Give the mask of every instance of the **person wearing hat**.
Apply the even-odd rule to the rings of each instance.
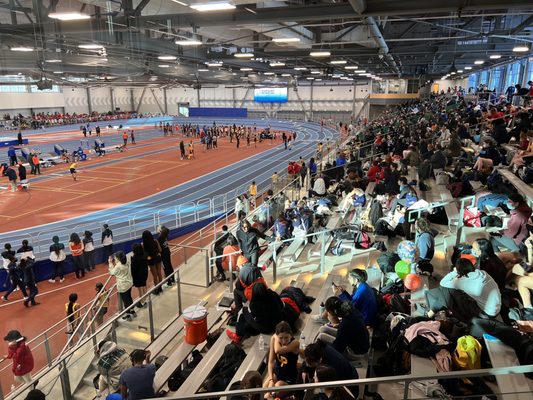
[[[130,358],[125,349],[120,348],[115,342],[103,340],[98,345],[96,352],[97,356],[98,356],[97,367],[99,373],[98,382],[98,388],[97,397],[103,397],[105,393],[112,393],[120,391],[120,386],[119,382],[122,372],[131,367],[131,363]]]
[[[94,249],[94,241],[92,237],[92,232],[87,230],[84,233],[83,243],[84,247],[84,251],[83,255],[84,259],[84,265],[87,272],[95,270]]]
[[[101,242],[103,246],[104,254],[104,259],[106,259],[113,254],[113,234],[108,224],[103,224],[104,231],[103,229],[102,233]]]
[[[8,342],[8,354],[3,357],[12,360],[12,371],[14,375],[15,381],[22,383],[28,383],[32,382],[31,373],[34,367],[34,361],[32,353],[30,349],[26,344],[26,338],[17,330],[12,330],[4,337],[4,341]]]
[[[229,325],[234,325],[237,323],[238,315],[243,306],[244,303],[250,300],[250,294],[255,284],[260,283],[266,284],[260,270],[257,266],[253,265],[243,256],[239,256],[237,260],[237,266],[239,269],[239,276],[235,284],[235,287],[233,292],[234,298],[234,306],[232,312],[232,317],[230,318]]]

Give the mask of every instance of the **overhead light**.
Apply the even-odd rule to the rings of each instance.
[[[189,5],[185,3],[178,0],[170,0],[172,1],[183,6],[189,7]]]
[[[254,56],[254,54],[252,53],[236,53],[235,52],[234,57],[241,58],[253,58]]]
[[[235,9],[236,7],[235,5],[231,4],[228,2],[216,2],[212,3],[205,3],[193,4],[189,5],[189,7],[197,11],[201,12],[214,11],[218,11]]]
[[[11,47],[10,51],[26,52],[30,52],[34,51],[34,49],[30,47],[22,46],[14,46],[16,47]]]
[[[493,54],[492,56],[491,54],[489,58],[492,59],[500,59],[502,56],[498,54]]]
[[[198,46],[203,44],[202,41],[191,39],[187,40],[186,39],[182,40],[176,40],[175,43],[176,45],[185,46]]]
[[[485,64],[484,63],[484,61],[482,60],[478,60],[474,61],[474,64],[479,65]]]
[[[338,65],[342,65],[347,64],[347,61],[345,60],[334,60],[329,62],[331,63],[329,64]]]
[[[525,52],[529,51],[529,47],[525,45],[518,45],[513,48],[513,52]]]
[[[462,70],[458,70],[457,73],[462,73],[465,71]]]
[[[305,67],[294,67],[294,70],[301,71],[307,70],[307,68]]]
[[[207,62],[206,65],[210,67],[220,67],[224,64],[223,63],[222,61],[218,62]]]
[[[316,75],[322,74],[322,72],[317,70],[310,71],[311,74],[318,74]]]
[[[280,76],[284,77],[291,77],[291,74],[285,73]]]
[[[359,70],[357,71],[358,75],[362,75],[362,74],[366,73],[366,70]]]
[[[321,78],[317,78],[317,79],[314,80],[316,81],[322,81],[322,79]]]
[[[196,71],[201,72],[209,72],[209,69],[204,68],[200,68]]]
[[[166,55],[161,55],[163,56],[158,56],[158,59],[164,61],[169,61],[176,60],[177,58],[176,56]]]
[[[82,44],[78,45],[78,48],[83,49],[95,50],[103,48],[104,46],[100,44],[94,43],[91,43],[87,44]]]
[[[49,60],[43,60],[47,63],[60,63],[63,61],[59,59],[51,59]]]
[[[450,75],[456,75],[456,72],[450,72]]]
[[[285,66],[285,63],[283,62],[272,62],[271,61],[270,66],[273,67]]]
[[[312,77],[308,77],[305,79],[309,80],[313,80],[316,78]]]
[[[343,76],[339,78],[342,80],[346,80],[349,78],[345,76]]]
[[[53,13],[49,13],[48,16],[49,18],[56,19],[63,21],[67,21],[82,20],[90,19],[90,15],[84,14],[77,12],[57,12]]]
[[[250,71],[254,71],[253,70],[252,68],[244,67],[245,68],[240,68],[240,71],[246,72]]]
[[[158,67],[161,68],[168,68],[171,66],[168,64],[159,64]]]
[[[273,72],[264,72],[264,75],[271,76],[276,74]]]
[[[301,39],[299,38],[293,37],[291,38],[274,38],[273,37],[272,42],[279,43],[289,43],[300,42]]]
[[[61,71],[53,71],[53,74],[62,74],[65,72]]]
[[[309,56],[310,55],[312,57],[328,57],[332,54],[328,51],[313,51],[315,52],[310,52]]]
[[[359,68],[358,66],[346,66],[345,69],[348,70],[355,70]]]
[[[470,70],[473,68],[471,66],[467,66],[463,68],[466,70]]]

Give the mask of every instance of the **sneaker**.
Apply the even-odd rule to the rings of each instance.
[[[5,296],[2,296],[2,300],[5,302],[9,301],[7,300],[9,299]]]
[[[260,267],[261,271],[265,271],[267,269],[267,265],[265,265],[267,264],[263,265]]]
[[[226,331],[226,335],[229,337],[232,342],[237,344],[240,343],[241,339],[241,337],[239,336],[234,332],[228,329]]]
[[[59,282],[61,283],[64,282],[65,279],[63,278],[61,278]]]
[[[49,279],[48,282],[53,283],[55,283],[55,279]]]
[[[226,277],[224,275],[220,274],[219,274],[215,276],[215,280],[218,282],[222,282],[226,281]]]
[[[322,315],[318,314],[314,315],[312,317],[313,322],[324,324],[328,323],[328,320],[324,318],[323,317]]]
[[[132,319],[132,318],[129,314],[125,314],[127,315],[122,316],[122,319],[126,321],[131,321]]]
[[[228,322],[228,326],[236,326],[237,322],[238,319],[236,315],[232,315],[229,320]]]
[[[138,316],[137,315],[135,311],[133,311],[129,314],[134,318]]]

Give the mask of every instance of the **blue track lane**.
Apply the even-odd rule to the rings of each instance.
[[[200,177],[141,199],[104,210],[48,224],[6,233],[0,234],[0,243],[11,242],[17,245],[24,237],[32,241],[38,253],[45,254],[52,235],[58,234],[65,242],[72,231],[81,232],[87,228],[95,233],[96,242],[99,246],[100,225],[108,220],[114,232],[116,241],[140,235],[142,229],[153,229],[155,223],[153,214],[158,213],[158,223],[163,223],[175,227],[175,207],[181,207],[183,215],[182,225],[192,221],[192,213],[197,211],[201,219],[211,214],[206,202],[196,206],[192,204],[200,200],[215,197],[217,206],[224,195],[229,194],[228,200],[234,201],[234,196],[244,190],[252,180],[258,182],[260,191],[265,187],[274,171],[282,172],[286,170],[288,161],[297,160],[300,156],[307,160],[314,155],[317,142],[335,138],[339,135],[335,130],[312,123],[247,119],[216,119],[217,125],[243,124],[249,127],[255,123],[259,128],[270,125],[275,130],[288,130],[297,132],[297,139],[290,151],[279,145],[271,149]],[[214,119],[172,119],[176,122],[211,126]],[[106,161],[95,166],[110,164],[139,156],[126,156],[122,159]],[[32,179],[34,181],[50,179],[46,176]],[[147,137],[153,137],[154,133],[146,132]],[[67,147],[69,141],[60,143]],[[111,145],[107,143],[110,138],[105,138],[107,147]],[[170,137],[174,144],[178,139]],[[143,134],[136,135],[140,141]],[[117,143],[123,141],[117,136]],[[136,146],[143,146],[142,141]],[[125,122],[124,125],[133,125]],[[149,152],[142,155],[153,154]]]

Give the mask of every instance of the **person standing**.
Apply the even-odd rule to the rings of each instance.
[[[225,224],[222,227],[222,232],[218,233],[215,242],[213,246],[213,251],[216,257],[220,257],[215,259],[215,264],[217,271],[217,275],[215,276],[215,280],[222,282],[226,280],[225,274],[222,265],[223,258],[221,257],[223,254],[224,248],[226,245],[227,240],[229,236],[228,228]]]
[[[113,235],[112,231],[109,227],[108,224],[103,224],[103,228],[101,241],[103,246],[104,254],[104,259],[108,259],[112,254],[113,252]]]
[[[6,292],[2,298],[2,300],[7,302],[10,294],[17,288],[19,288],[25,300],[28,297],[25,287],[23,283],[24,279],[24,273],[22,269],[17,264],[17,258],[13,255],[9,255],[9,263],[7,267],[8,275],[11,282],[11,288]]]
[[[29,308],[29,302],[33,306],[40,304],[35,301],[38,291],[36,283],[35,274],[33,268],[33,261],[29,258],[25,258],[20,260],[19,268],[23,271],[24,283],[26,287],[29,291],[28,296],[24,300],[24,306]]]
[[[11,256],[15,256],[16,252],[12,250],[12,247],[10,243],[6,243],[4,246],[4,250],[1,254],[1,255],[3,262],[3,269],[7,269],[10,262],[10,258]]]
[[[179,144],[180,152],[180,160],[184,160],[186,157],[185,147],[184,142],[182,139]]]
[[[83,262],[84,245],[77,233],[72,233],[70,236],[69,247],[73,260],[74,267],[76,278],[81,279],[79,278],[85,277],[85,272]]]
[[[24,383],[28,383],[32,382],[31,373],[34,367],[34,361],[32,353],[30,349],[26,344],[26,337],[22,336],[18,330],[12,330],[4,337],[4,341],[8,342],[8,353],[4,357],[12,360],[12,371],[16,382]]]
[[[161,258],[165,275],[166,278],[170,276],[174,274],[174,270],[172,265],[171,256],[171,252],[168,243],[168,237],[170,232],[168,228],[162,225],[159,229],[159,235],[157,240],[161,249]],[[167,286],[172,286],[175,282],[175,278],[172,276],[167,281]]]
[[[145,230],[142,235],[142,243],[145,254],[150,271],[154,282],[154,286],[156,286],[162,281],[161,260],[161,248],[158,242],[153,237],[150,231]],[[153,292],[156,296],[163,291],[161,287]]]
[[[156,369],[156,366],[150,362],[150,351],[139,349],[137,349],[132,352],[130,357],[133,365],[132,367],[122,372],[120,379],[120,388],[122,399],[137,400],[151,398],[155,397],[155,393],[153,387]]]
[[[17,161],[16,151],[14,147],[12,146],[10,146],[8,150],[7,154],[10,160],[10,165],[12,166],[16,165]]]
[[[79,323],[80,319],[80,314],[79,310],[80,306],[78,302],[77,304],[78,297],[77,293],[71,293],[69,296],[69,301],[65,304],[65,308],[67,319],[67,329],[66,333],[69,335],[74,333]]]
[[[95,129],[96,135],[98,137],[102,136],[101,135],[101,128],[97,125]]]
[[[41,174],[40,169],[40,160],[38,155],[36,154],[38,153],[34,153],[32,157],[32,162],[35,168],[35,174]]]
[[[18,134],[17,135],[18,145],[21,146],[23,145],[23,140],[21,131],[19,130]]]
[[[104,315],[106,315],[109,307],[109,293],[107,289],[105,289],[103,283],[97,282],[95,286],[95,289],[97,293],[97,298],[93,310],[95,314],[95,318],[94,320],[96,328],[100,326],[103,322]]]
[[[65,248],[64,244],[59,242],[59,236],[53,236],[52,240],[53,242],[49,249],[50,253],[49,259],[53,264],[53,274],[48,281],[51,283],[55,283],[55,279],[59,276],[59,281],[61,284],[64,280],[64,268],[63,268],[66,257],[64,250]]]
[[[87,273],[88,272],[95,270],[94,251],[94,242],[92,236],[92,231],[84,231],[83,245],[84,249],[83,255],[84,259],[84,265]]]
[[[127,131],[124,131],[122,136],[124,145],[125,148],[127,146],[128,136],[128,135]]]
[[[9,166],[11,167],[8,167],[6,174],[8,178],[9,182],[11,186],[11,192],[13,192],[13,193],[17,191],[17,174],[14,166]]]
[[[266,239],[266,236],[262,233],[252,227],[249,221],[243,220],[239,229],[237,230],[236,235],[241,249],[245,258],[249,260],[250,264],[256,268],[258,262],[259,256],[259,247],[258,238]]]
[[[27,181],[27,171],[25,167],[22,163],[19,162],[18,168],[19,182],[20,184],[27,183],[22,181]]]
[[[192,140],[191,140],[188,146],[188,159],[194,159],[194,145]]]
[[[130,132],[130,138],[131,144],[136,144],[135,139],[134,132],[132,129]]]
[[[257,186],[255,181],[252,181],[252,182],[249,188],[250,200],[251,205],[254,209],[256,206],[257,190]]]
[[[147,293],[148,266],[145,254],[142,245],[138,243],[134,245],[132,250],[133,254],[130,260],[132,277],[133,282],[133,286],[137,288],[138,293],[138,297],[141,298]],[[136,307],[142,308],[145,304],[144,305],[140,300]]]
[[[76,162],[73,162],[69,167],[69,170],[74,181],[78,180],[77,179],[76,164]]]
[[[130,268],[128,264],[126,255],[121,250],[108,258],[109,266],[109,273],[116,277],[117,290],[123,303],[124,309],[126,309],[134,303],[131,295],[131,291],[133,284],[133,280]],[[130,307],[122,318],[129,321],[137,315],[133,307]]]

